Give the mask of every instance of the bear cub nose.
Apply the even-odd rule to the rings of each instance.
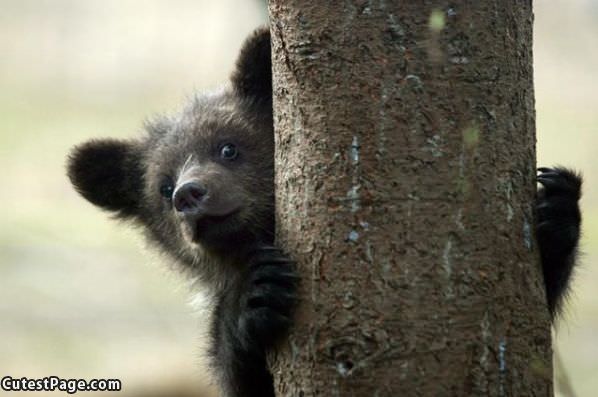
[[[189,182],[182,185],[175,190],[173,197],[174,206],[177,211],[185,213],[193,213],[198,209],[204,198],[207,193],[207,188],[196,182]]]

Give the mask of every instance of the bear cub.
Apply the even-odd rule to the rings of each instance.
[[[146,135],[134,140],[97,139],[80,145],[72,151],[68,164],[68,175],[76,190],[87,200],[121,218],[142,226],[150,240],[180,263],[182,268],[206,286],[213,300],[213,311],[210,342],[212,362],[224,395],[231,397],[274,397],[272,378],[267,368],[266,355],[287,332],[297,300],[296,289],[298,281],[292,261],[274,245],[274,193],[273,170],[274,147],[270,45],[268,28],[261,28],[252,34],[243,45],[228,87],[216,92],[196,95],[177,115],[155,119],[145,125]],[[540,248],[550,313],[556,314],[564,295],[575,259],[581,218],[577,202],[580,196],[581,179],[574,173],[562,168],[541,168],[538,180],[543,186],[538,196],[536,232]]]
[[[177,115],[159,118],[147,123],[145,136],[136,140],[97,139],[80,145],[71,152],[68,165],[68,174],[76,190],[91,203],[142,226],[148,237],[209,289],[214,303],[211,330],[212,360],[224,394],[228,396],[274,396],[272,380],[267,368],[265,352],[274,346],[290,325],[297,281],[292,262],[274,245],[274,193],[273,178],[274,144],[269,32],[261,28],[248,38],[239,55],[230,87],[213,93],[195,96]]]

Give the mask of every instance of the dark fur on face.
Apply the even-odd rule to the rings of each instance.
[[[244,44],[231,77],[231,86],[220,91],[195,96],[180,113],[147,123],[145,136],[135,141],[93,140],[74,149],[69,159],[68,174],[77,191],[90,202],[123,218],[144,226],[150,239],[210,288],[213,301],[210,348],[214,366],[225,397],[274,397],[272,378],[267,368],[266,354],[288,331],[296,301],[297,279],[292,262],[273,245],[274,229],[273,137],[271,64],[269,31],[264,28],[256,31]],[[565,168],[541,168],[538,180],[542,185],[536,204],[538,219],[536,230],[543,266],[548,308],[553,317],[557,315],[575,265],[581,218],[578,203],[581,193],[581,177]]]
[[[222,269],[210,269],[211,263],[231,263],[240,258],[231,258],[231,245],[240,256],[255,241],[273,243],[273,144],[271,97],[270,48],[267,30],[258,30],[242,50],[231,79],[231,86],[212,93],[195,95],[178,114],[154,119],[146,124],[147,135],[136,141],[93,140],[74,149],[69,161],[68,174],[74,186],[86,199],[103,208],[114,212],[119,217],[133,220],[145,226],[150,238],[162,245],[165,251],[183,263],[199,270],[199,275],[209,280],[222,273]],[[171,184],[173,193],[183,184],[195,181],[207,190],[199,213],[190,215],[174,209],[172,197],[165,197],[161,191]],[[225,145],[232,145],[236,153],[234,159],[222,159],[221,152]]]
[[[271,104],[267,101],[261,102],[252,97],[241,97],[227,90],[207,96],[198,96],[178,115],[149,124],[147,128],[150,132],[146,144],[143,204],[139,218],[147,227],[150,236],[165,247],[167,252],[172,253],[181,261],[194,267],[201,267],[216,262],[226,263],[239,258],[231,258],[231,246],[241,256],[245,249],[256,241],[273,242],[273,136],[271,111],[263,109]],[[206,191],[197,214],[190,214],[175,210],[173,197],[163,197],[161,190],[170,183],[175,197],[182,185],[195,182]],[[211,269],[209,265],[202,272],[201,276],[211,276],[224,275],[221,269]],[[226,146],[234,148],[235,154],[233,159],[222,158],[222,151]]]

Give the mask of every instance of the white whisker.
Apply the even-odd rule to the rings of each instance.
[[[193,157],[193,154],[190,154],[182,166],[179,172],[179,175],[181,175],[184,173],[191,162]]]

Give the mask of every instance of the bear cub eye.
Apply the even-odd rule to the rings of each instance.
[[[174,184],[171,178],[167,177],[165,177],[162,182],[159,189],[161,195],[165,198],[170,200],[172,198],[174,190]]]
[[[234,160],[238,155],[238,151],[235,145],[229,143],[224,145],[220,148],[220,155],[221,159],[226,160]]]

